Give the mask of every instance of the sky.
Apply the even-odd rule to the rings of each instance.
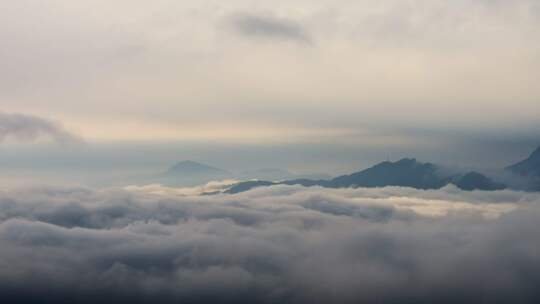
[[[281,1],[144,1],[106,0],[76,1],[59,0],[41,1],[22,0],[0,2],[0,38],[3,42],[0,58],[0,110],[6,114],[28,115],[58,125],[60,132],[80,139],[100,150],[112,150],[138,163],[146,162],[128,151],[166,150],[173,142],[178,156],[167,157],[158,151],[160,169],[175,161],[210,154],[199,160],[222,166],[247,167],[258,166],[244,159],[260,150],[272,150],[275,157],[262,158],[260,166],[280,166],[299,171],[324,171],[336,173],[359,168],[387,158],[418,155],[424,159],[456,165],[491,167],[507,165],[526,156],[538,143],[540,52],[540,4],[534,0],[485,0]],[[3,135],[5,155],[20,154],[21,150],[48,150],[41,145],[21,148],[8,137]],[[55,158],[63,158],[73,153],[58,148]],[[24,137],[24,142],[38,141],[43,135]],[[309,157],[310,150],[322,151],[315,157]],[[53,141],[67,142],[54,134]],[[240,155],[235,160],[222,154]],[[24,165],[25,159],[9,162]],[[223,153],[208,153],[209,148]]]

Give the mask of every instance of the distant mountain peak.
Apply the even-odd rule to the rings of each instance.
[[[468,191],[477,190],[492,191],[505,189],[506,187],[505,185],[495,182],[489,178],[482,174],[474,171],[471,171],[455,179],[452,183],[456,185],[460,189]]]
[[[185,161],[181,161],[176,164],[179,165],[203,165],[205,164],[201,164],[201,163],[190,160],[183,160]]]
[[[415,159],[417,158],[403,158],[394,163],[401,164],[415,164],[419,162]],[[388,162],[391,163],[393,162]]]
[[[403,158],[396,161],[385,161],[378,164],[373,167],[384,165],[382,166],[390,166],[405,167],[426,166],[430,167],[432,166],[436,166],[431,163],[427,162],[423,163],[424,162],[420,162],[415,158]]]
[[[436,171],[437,167],[430,163],[420,163],[414,158],[404,158],[394,162],[386,161],[361,171],[348,175],[337,177],[330,181],[333,186],[339,188],[355,186],[375,187],[394,186],[405,186],[423,189],[440,188],[445,183],[441,181]]]
[[[191,160],[185,160],[179,162],[167,170],[167,174],[172,175],[202,175],[200,174],[210,175],[214,174],[219,175],[226,175],[230,174],[228,171]]]
[[[169,169],[175,170],[173,169],[192,168],[205,168],[210,167],[210,166],[200,163],[190,160],[185,160],[177,163],[172,167]]]

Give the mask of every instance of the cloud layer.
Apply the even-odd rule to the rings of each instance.
[[[401,188],[327,190],[296,187],[270,187],[232,196],[193,196],[192,192],[155,186],[138,188],[93,190],[82,188],[30,188],[0,192],[0,293],[12,300],[45,303],[68,301],[84,303],[101,302],[266,303],[474,303],[534,303],[540,299],[540,295],[536,287],[540,281],[540,238],[535,230],[540,216],[540,195],[508,191],[465,193],[451,187],[436,191],[421,191]]]
[[[153,141],[164,139],[225,140],[269,142],[310,141],[330,143],[338,136],[352,134],[345,142],[395,145],[400,133],[390,129],[388,136],[373,134],[391,125],[400,132],[405,128],[447,131],[452,134],[486,133],[496,137],[507,127],[538,134],[540,88],[537,84],[540,73],[539,41],[540,29],[538,0],[409,0],[304,0],[294,1],[202,0],[135,2],[126,0],[81,2],[64,0],[52,0],[45,3],[4,1],[0,5],[0,38],[4,41],[0,58],[0,97],[3,109],[14,112],[53,113],[84,133],[86,138],[107,141],[112,139]],[[222,22],[231,16],[235,35]],[[297,41],[314,41],[311,48]]]
[[[0,112],[0,143],[6,139],[14,139],[18,141],[31,142],[43,137],[47,137],[61,144],[76,143],[82,142],[82,139],[66,130],[59,124],[40,117],[15,113],[4,113]]]

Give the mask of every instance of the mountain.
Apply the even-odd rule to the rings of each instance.
[[[216,180],[221,180],[231,178],[232,174],[225,170],[193,161],[187,160],[178,163],[171,167],[165,172],[158,177],[154,178],[153,182],[157,182],[169,186],[192,186],[201,184]]]
[[[506,186],[500,183],[495,182],[489,178],[477,172],[473,171],[461,176],[455,178],[452,182],[454,184],[459,188],[463,190],[469,191],[476,190],[481,190],[488,191],[501,190],[506,188]]]
[[[465,174],[456,174],[452,175],[444,174],[440,167],[430,163],[423,163],[411,158],[406,158],[395,162],[383,162],[364,170],[348,175],[340,176],[330,180],[321,180],[299,179],[279,182],[259,181],[252,181],[242,182],[234,185],[225,192],[231,194],[247,191],[256,187],[275,185],[301,185],[306,187],[317,186],[329,188],[353,188],[364,187],[368,188],[375,187],[397,186],[414,188],[419,189],[439,189],[451,183],[463,190],[494,190],[505,189],[504,185],[495,182],[489,178],[477,172],[469,172]]]
[[[517,181],[518,188],[523,190],[530,191],[540,191],[540,147],[538,147],[528,158],[513,165],[509,166],[505,169],[513,174],[514,174],[514,180]]]
[[[333,188],[362,187],[373,187],[396,186],[410,187],[420,189],[437,189],[447,184],[447,180],[443,179],[437,172],[437,167],[430,163],[421,163],[413,159],[406,158],[395,162],[383,162],[365,170],[348,175],[337,177],[330,181]]]
[[[210,175],[219,176],[227,176],[232,174],[225,170],[200,163],[188,160],[177,163],[177,164],[167,170],[166,175],[173,176],[206,176]]]
[[[528,158],[522,161],[508,167],[506,169],[513,173],[523,177],[540,177],[540,147],[538,147]]]
[[[269,186],[279,184],[279,182],[261,181],[253,180],[255,181],[247,181],[238,183],[234,185],[230,188],[225,191],[225,193],[230,194],[234,194],[244,192],[258,187]]]

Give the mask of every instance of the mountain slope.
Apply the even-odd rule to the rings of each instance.
[[[329,188],[353,188],[364,187],[368,188],[375,187],[398,186],[419,189],[438,189],[452,183],[463,190],[494,190],[505,189],[504,185],[494,182],[489,178],[477,172],[469,172],[465,174],[449,175],[443,174],[436,165],[429,163],[422,163],[412,159],[405,158],[396,162],[383,162],[364,170],[348,175],[340,176],[330,180],[319,180],[299,179],[280,182],[258,181],[252,181],[242,182],[234,185],[224,193],[232,194],[247,191],[257,187],[275,185],[301,185],[306,187],[317,186]]]
[[[470,191],[475,190],[481,190],[488,191],[501,190],[506,188],[506,186],[500,183],[495,182],[489,178],[477,172],[474,171],[458,177],[453,180],[452,183],[462,190]]]
[[[508,167],[506,169],[518,175],[525,177],[540,177],[540,147],[538,147],[528,158],[522,161]]]

